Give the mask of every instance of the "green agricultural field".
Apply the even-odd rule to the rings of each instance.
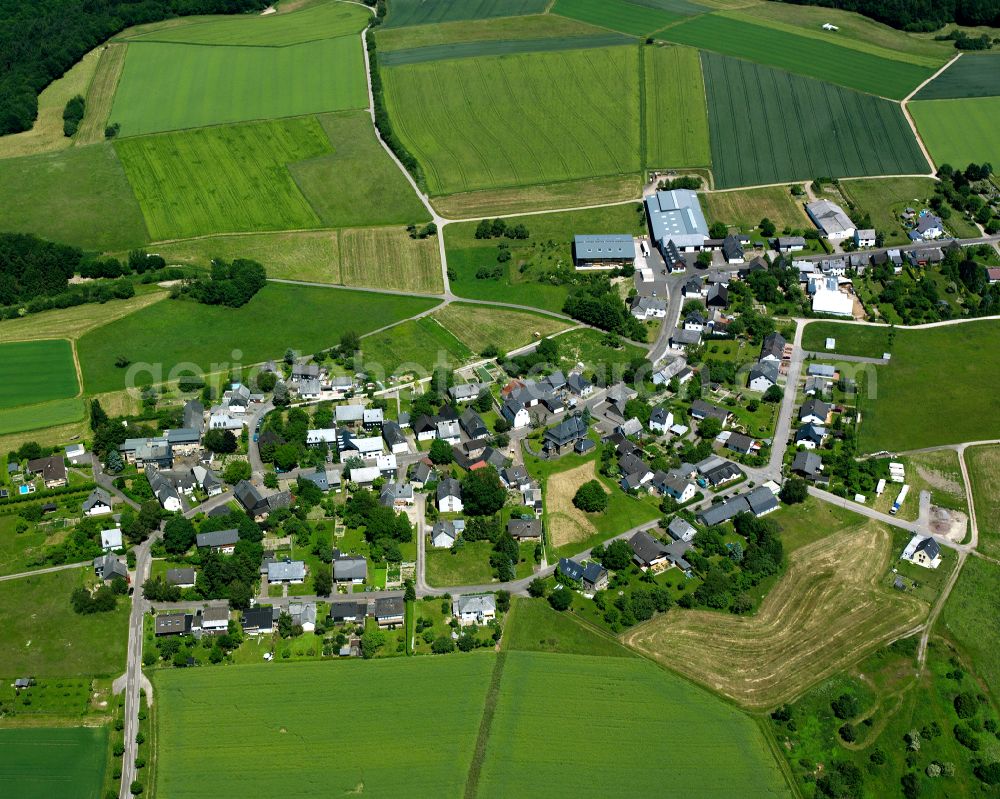
[[[125,249],[146,243],[148,236],[141,212],[114,150],[110,144],[100,144],[36,156],[0,160],[0,230],[29,232],[51,240],[95,250]]]
[[[929,169],[898,104],[875,97],[761,65],[704,52],[702,58],[708,97],[713,169],[716,189],[810,179],[818,175],[846,177],[857,175],[921,174]],[[743,124],[731,124],[734,119],[741,119]]]
[[[804,329],[802,340],[803,349],[816,352],[836,354],[874,358],[881,358],[885,352],[889,351],[892,345],[890,339],[896,334],[890,328],[883,326],[844,324],[829,322],[810,322]],[[835,348],[829,352],[826,348],[826,338],[835,338]]]
[[[362,342],[362,353],[366,370],[372,373],[388,376],[414,370],[424,376],[428,375],[441,360],[455,368],[472,356],[472,351],[432,317],[424,317],[419,319],[407,321],[380,333],[364,338]]]
[[[380,55],[391,51],[423,48],[441,45],[470,42],[507,41],[526,39],[577,37],[602,33],[601,29],[573,20],[546,14],[525,16],[450,22],[428,25],[396,28],[381,26],[376,29],[376,38]]]
[[[903,61],[888,58],[760,25],[712,14],[698,17],[675,26],[660,35],[673,42],[712,50],[723,54],[753,61],[884,97],[900,100],[933,73],[932,69]]]
[[[633,39],[627,35],[610,32],[604,32],[584,36],[552,37],[536,39],[495,40],[452,43],[391,51],[379,55],[380,67],[392,67],[441,60],[540,52],[553,52],[578,49],[596,48],[633,43]]]
[[[114,366],[119,355],[136,364],[152,364],[156,371],[137,375],[136,380],[157,383],[168,378],[170,370],[182,363],[204,372],[225,370],[230,363],[254,364],[282,355],[288,347],[307,353],[333,346],[347,329],[363,333],[434,307],[434,302],[420,298],[271,283],[243,307],[236,309],[184,301],[163,301],[84,335],[77,343],[85,387],[89,393],[117,390],[126,386],[127,370]]]
[[[606,633],[583,623],[570,614],[558,612],[550,608],[546,601],[538,599],[515,598],[504,631],[504,647],[509,650],[549,652],[564,654],[587,655],[628,658],[636,655]]]
[[[358,4],[343,2],[328,2],[314,5],[291,13],[262,16],[243,15],[221,18],[212,18],[128,37],[130,41],[143,42],[154,41],[209,45],[229,45],[281,47],[354,34],[363,30],[371,18],[371,13]]]
[[[0,344],[0,409],[52,400],[75,397],[79,390],[70,342],[66,340],[43,340]]]
[[[1000,482],[1000,445],[970,447],[964,454],[971,482],[979,536],[977,549],[985,554],[995,557],[1000,556],[1000,493],[995,489]]]
[[[645,110],[646,164],[660,168],[707,166],[711,163],[711,159],[705,89],[698,52],[692,48],[680,47],[664,47],[643,49]]]
[[[445,240],[449,267],[456,276],[450,281],[452,290],[461,297],[517,303],[560,312],[568,292],[567,285],[553,285],[549,276],[553,273],[569,273],[572,269],[572,237],[579,233],[644,233],[645,224],[637,202],[576,211],[513,217],[507,220],[509,225],[522,224],[528,228],[530,238],[523,240],[503,239],[475,239],[477,222],[466,222],[445,227]],[[497,261],[500,242],[510,248],[511,260],[502,264]],[[500,277],[475,277],[484,268],[491,273],[499,267]]]
[[[441,657],[391,658],[369,662],[270,664],[157,672],[155,678],[156,718],[158,742],[157,795],[175,799],[256,795],[313,796],[358,793],[378,798],[403,795],[461,797],[481,718],[495,655],[481,654]],[[358,724],[346,735],[346,706],[364,708],[364,714],[392,716],[391,734],[383,724]],[[243,769],[247,740],[254,740],[281,768]],[[239,697],[254,696],[255,711],[249,715]],[[207,770],[201,767],[207,757],[220,767]],[[316,768],[316,756],[322,750],[323,768]]]
[[[290,165],[289,169],[294,180],[324,225],[332,227],[358,227],[370,225],[405,225],[430,221],[430,216],[399,169],[378,142],[368,112],[360,112],[322,115],[320,121],[334,152]]]
[[[118,141],[116,147],[154,240],[186,237],[225,232],[248,232],[319,227],[320,220],[294,182],[286,165],[330,153],[330,141],[315,118],[298,118],[185,131]]]
[[[339,236],[341,266],[343,282],[349,286],[389,289],[433,294],[442,292],[443,286],[439,246],[436,237],[414,240],[404,228],[393,227],[342,229]]]
[[[568,320],[560,320],[550,316],[504,308],[464,303],[451,303],[432,316],[475,353],[480,353],[491,345],[497,346],[501,352],[505,353],[530,343],[538,337],[545,337],[562,331],[575,324]]]
[[[682,19],[686,14],[665,10],[658,2],[629,2],[629,0],[556,0],[551,12],[567,17],[598,26],[620,31],[635,36],[644,36]]]
[[[934,80],[922,88],[914,98],[918,100],[930,100],[995,96],[1000,95],[1000,53],[966,53]]]
[[[1000,369],[1000,322],[979,321],[922,330],[896,330],[890,365],[875,368],[875,384],[858,400],[864,417],[859,435],[862,451],[905,450],[953,443],[1000,438],[1000,421],[990,412],[994,397],[982,388],[991,384]],[[941,364],[948,364],[947,379],[941,380]]]
[[[870,216],[874,229],[884,233],[886,244],[900,244],[910,242],[899,214],[907,207],[925,207],[934,190],[935,180],[928,177],[901,177],[886,179],[849,180],[841,182],[840,190],[850,202],[860,209],[862,215],[866,213]],[[947,224],[954,224],[957,215],[953,215]],[[978,236],[978,232],[970,235]]]
[[[108,726],[97,727],[0,729],[0,795],[18,799],[100,799],[104,779],[108,747]]]
[[[69,423],[81,420],[84,416],[84,402],[78,398],[70,398],[5,409],[0,414],[0,435],[40,429]]]
[[[364,108],[368,102],[360,37],[350,36],[283,47],[208,46],[158,42],[130,43],[109,121],[120,124],[122,137],[250,120],[295,116],[317,112]]]
[[[971,555],[967,560],[941,615],[939,632],[953,639],[970,658],[975,672],[985,683],[995,702],[1000,695],[1000,660],[995,656],[1000,643],[1000,609],[997,602],[996,587],[1000,581],[1000,566],[993,562]]]
[[[972,162],[1000,163],[1000,139],[996,134],[1000,121],[1000,97],[918,101],[908,105],[923,140],[936,164],[948,163],[960,168]]]
[[[653,796],[669,790],[671,794],[707,797],[757,796],[777,797],[791,794],[763,736],[753,721],[734,707],[645,660],[513,651],[507,653],[478,788],[478,797],[573,797],[583,795]],[[581,702],[602,721],[598,724],[580,724]],[[604,762],[613,751],[614,770],[595,769],[593,764]],[[656,762],[670,762],[669,771],[649,767]],[[687,757],[672,756],[683,749]]]
[[[638,48],[615,47],[552,53],[542,53],[431,62],[383,70],[387,105],[398,135],[422,165],[431,194],[443,194],[487,188],[527,185],[579,178],[638,172],[639,168]]]
[[[383,25],[387,28],[422,25],[463,20],[475,20],[499,17],[518,16],[542,13],[546,10],[549,0],[437,0],[431,3],[424,0],[395,0],[389,7],[389,12]]]
[[[761,188],[733,191],[703,193],[699,195],[702,200],[706,217],[711,222],[720,221],[729,226],[736,226],[747,232],[757,227],[764,217],[769,218],[775,225],[779,233],[784,229],[801,230],[813,227],[803,208],[803,200],[792,196],[788,186],[770,186]]]
[[[73,612],[69,599],[73,590],[84,584],[84,578],[93,573],[89,564],[81,569],[74,569],[0,582],[0,614],[7,621],[0,637],[0,659],[5,673],[50,677],[88,675],[117,676],[125,669],[128,619],[130,604],[125,598],[119,599],[117,609],[111,612],[82,616]]]

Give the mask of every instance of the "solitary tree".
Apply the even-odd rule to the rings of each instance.
[[[608,506],[608,496],[603,487],[597,480],[591,480],[580,486],[573,498],[573,504],[579,509],[589,513],[603,512]]]

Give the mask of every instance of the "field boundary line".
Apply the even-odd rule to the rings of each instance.
[[[467,776],[464,792],[465,799],[475,799],[478,793],[478,787],[494,717],[499,699],[500,688],[507,656],[507,650],[501,650],[497,656],[486,696],[483,714]]]

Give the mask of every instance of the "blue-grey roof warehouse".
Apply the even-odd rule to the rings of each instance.
[[[695,191],[684,189],[676,189],[669,191],[659,191],[646,198],[646,210],[652,239],[662,252],[672,240],[675,247],[681,251],[691,252],[699,250],[708,238],[708,226]]]
[[[575,235],[574,240],[574,261],[577,266],[603,266],[610,267],[621,264],[634,263],[636,255],[634,238],[628,234],[593,234],[591,235]]]

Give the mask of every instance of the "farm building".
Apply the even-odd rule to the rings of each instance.
[[[601,235],[578,235],[574,236],[573,251],[574,263],[577,269],[609,269],[625,265],[634,264],[636,255],[634,238],[628,234],[605,234]]]
[[[696,192],[684,189],[668,191],[659,191],[646,199],[646,208],[651,237],[661,251],[665,253],[671,241],[680,252],[692,252],[700,250],[708,238],[708,227]]]
[[[828,200],[817,200],[806,205],[807,213],[826,238],[837,241],[853,237],[856,229],[854,222],[850,219],[840,206]]]

